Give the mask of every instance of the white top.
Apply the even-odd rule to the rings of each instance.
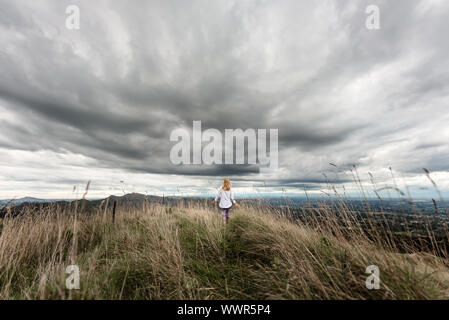
[[[231,204],[235,204],[234,195],[232,189],[228,191],[226,191],[221,188],[220,188],[215,198],[215,201],[217,201],[219,197],[220,198],[219,207],[224,209],[229,208],[233,205]]]

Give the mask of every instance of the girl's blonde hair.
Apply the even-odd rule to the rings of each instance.
[[[225,178],[223,182],[222,189],[226,191],[232,190],[231,189],[231,183],[229,179],[227,178]]]

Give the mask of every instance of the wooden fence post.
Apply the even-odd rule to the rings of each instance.
[[[115,223],[115,219],[116,211],[117,201],[114,201],[112,216],[112,222]]]

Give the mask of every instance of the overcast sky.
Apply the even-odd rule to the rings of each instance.
[[[340,188],[356,189],[350,169],[355,165],[362,180],[370,188],[369,171],[379,186],[392,185],[390,165],[402,189],[406,183],[415,197],[435,195],[421,168],[428,168],[441,189],[449,191],[449,2],[444,0],[326,1],[230,1],[130,1],[0,0],[0,198],[31,196],[50,198],[73,198],[91,179],[91,197],[132,192],[187,195],[213,193],[223,177],[229,176],[240,193],[283,192],[302,192],[304,186],[314,192],[327,191],[326,177]],[[191,127],[194,120],[202,120],[203,127],[216,129],[279,128],[279,169],[271,177],[262,177],[254,166],[176,166],[170,163],[170,132],[179,127]],[[66,6],[76,4],[80,10],[80,30],[66,29]],[[366,29],[366,6],[376,4],[380,10],[380,30]]]

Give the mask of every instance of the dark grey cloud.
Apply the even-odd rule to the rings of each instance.
[[[201,120],[204,128],[279,128],[280,173],[269,183],[273,187],[299,187],[302,183],[317,186],[324,183],[321,172],[330,172],[329,162],[338,163],[341,177],[333,179],[336,183],[349,183],[351,164],[356,164],[364,171],[394,166],[406,173],[415,174],[424,166],[443,172],[448,171],[447,129],[449,93],[449,45],[446,40],[449,6],[445,1],[324,1],[317,3],[305,1],[213,1],[132,1],[127,3],[107,1],[41,1],[37,2],[0,0],[0,69],[2,73],[0,80],[0,148],[11,151],[48,152],[83,155],[90,165],[126,172],[189,176],[201,179],[230,176],[237,181],[261,183],[257,166],[174,166],[169,162],[170,132],[177,127],[191,127],[193,120]],[[81,11],[81,29],[73,32],[65,28],[65,7],[70,4],[78,4]],[[366,5],[378,4],[381,15],[381,30],[365,29]],[[15,168],[8,168],[8,175],[13,178]]]

